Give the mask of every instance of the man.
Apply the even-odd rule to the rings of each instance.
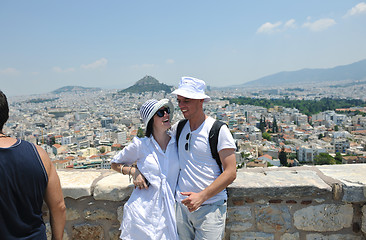
[[[178,88],[172,94],[176,95],[179,107],[184,116],[188,120],[183,128],[178,141],[178,149],[180,168],[181,168],[177,186],[176,197],[177,201],[176,208],[176,213],[178,232],[180,239],[221,239],[224,237],[226,214],[227,207],[226,202],[227,198],[226,187],[235,180],[236,174],[235,143],[229,130],[225,124],[220,128],[217,148],[224,172],[221,172],[220,167],[212,156],[209,144],[208,136],[211,128],[215,120],[204,113],[203,107],[203,103],[210,101],[210,97],[205,94],[205,82],[196,78],[188,77],[183,77]],[[173,131],[177,128],[177,124],[173,127]]]
[[[1,239],[42,239],[46,240],[46,228],[42,218],[42,211],[43,199],[46,203],[50,212],[50,223],[52,231],[52,239],[62,239],[65,224],[66,214],[66,209],[59,179],[56,171],[46,152],[40,146],[35,146],[27,141],[19,140],[8,136],[3,133],[3,127],[9,117],[9,109],[7,99],[4,93],[0,90],[0,233]]]

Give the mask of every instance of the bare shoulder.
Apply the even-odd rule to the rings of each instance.
[[[52,164],[50,159],[46,151],[41,147],[37,145],[36,144],[36,148],[40,156],[44,166],[46,169],[46,170],[48,174],[51,166],[51,164]]]

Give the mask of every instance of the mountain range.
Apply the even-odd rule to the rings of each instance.
[[[312,83],[333,82],[347,80],[357,81],[362,80],[366,80],[366,59],[351,64],[333,67],[334,68],[320,69],[304,69],[296,71],[287,71],[281,72],[263,77],[252,81],[247,82],[243,84],[234,87],[257,87],[286,85],[305,84]]]
[[[339,82],[348,80],[347,85],[362,84],[366,84],[366,59],[351,64],[333,67],[334,68],[318,69],[303,69],[295,71],[285,71],[270,75],[251,81],[239,85],[224,87],[227,88],[256,87],[266,87],[281,86],[300,85],[330,82],[336,84]],[[174,87],[159,82],[158,80],[151,76],[146,75],[146,76],[139,80],[133,85],[125,89],[119,91],[119,93],[124,93],[128,92],[133,93],[139,93],[149,91],[157,92],[160,91],[164,91],[167,93],[171,93]],[[98,88],[93,88],[77,86],[66,86],[55,90],[51,93],[57,94],[67,92],[94,91],[98,91],[102,89]]]
[[[68,92],[79,92],[94,91],[98,91],[102,89],[100,88],[94,88],[78,86],[66,86],[59,88],[50,93],[57,94]]]

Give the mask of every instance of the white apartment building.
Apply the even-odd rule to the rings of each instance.
[[[73,143],[72,138],[74,137],[70,136],[66,136],[68,137],[62,137],[61,140],[61,145],[69,145]]]
[[[347,152],[345,151],[350,148],[350,143],[348,139],[333,139],[332,142],[333,146],[334,144],[335,153],[338,152],[343,153]]]
[[[298,153],[298,158],[299,162],[312,162],[314,161],[314,157],[320,153],[327,153],[326,149],[322,148],[318,146],[302,146],[304,147],[300,147]]]

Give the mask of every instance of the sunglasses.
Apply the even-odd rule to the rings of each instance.
[[[163,117],[165,115],[165,111],[167,114],[170,114],[170,109],[168,108],[163,108],[165,109],[161,109],[156,112],[156,115],[159,117]]]
[[[190,140],[189,142],[191,135],[189,132],[186,136],[186,139],[187,141],[185,145],[185,150],[188,151],[189,151],[189,144]]]

